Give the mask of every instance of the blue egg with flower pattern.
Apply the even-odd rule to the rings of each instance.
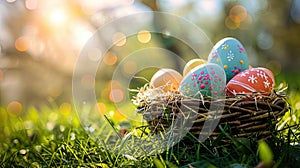
[[[208,62],[217,64],[224,68],[224,70],[226,74],[227,83],[236,75],[241,72],[248,69],[249,65],[248,64],[248,57],[246,52],[245,49],[241,43],[241,42],[236,39],[231,37],[227,37],[219,41],[213,48],[210,53],[208,58]]]

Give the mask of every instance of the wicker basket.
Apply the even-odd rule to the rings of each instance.
[[[281,118],[289,109],[285,97],[280,95],[275,92],[268,96],[263,96],[258,94],[244,95],[239,95],[235,97],[227,97],[223,99],[212,99],[204,96],[202,99],[196,99],[184,96],[178,92],[170,92],[164,93],[154,89],[148,89],[142,88],[134,99],[137,106],[137,112],[142,113],[144,118],[148,123],[150,129],[154,132],[165,131],[171,128],[175,132],[183,128],[180,126],[186,123],[191,123],[187,127],[189,132],[196,136],[200,134],[209,133],[209,137],[216,137],[223,132],[222,131],[219,126],[223,126],[221,128],[227,127],[226,133],[230,134],[233,137],[246,137],[253,136],[256,140],[268,138],[275,131],[275,127]],[[205,127],[217,122],[217,126],[212,128],[212,131]]]

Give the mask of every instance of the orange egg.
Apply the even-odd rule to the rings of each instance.
[[[274,76],[272,72],[268,69],[266,68],[259,67],[257,68],[252,68],[244,71],[238,74],[231,79],[226,86],[227,90],[227,95],[230,96],[235,96],[238,94],[246,94],[259,93],[263,95],[267,95],[271,94],[274,88],[275,82]]]
[[[165,91],[174,91],[178,89],[179,87],[179,85],[183,77],[182,76],[180,73],[172,69],[164,68],[162,68],[154,74],[150,81],[150,86],[156,88],[160,87]]]
[[[198,66],[207,62],[206,60],[200,59],[193,59],[189,61],[185,66],[183,72],[183,76],[186,76],[191,70],[197,66]]]

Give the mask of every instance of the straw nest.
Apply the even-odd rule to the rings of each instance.
[[[154,132],[173,130],[175,133],[183,129],[188,129],[189,132],[196,136],[208,134],[211,137],[216,137],[222,133],[223,128],[228,128],[225,132],[234,137],[247,137],[251,136],[258,140],[270,137],[272,133],[276,131],[276,125],[289,108],[286,100],[286,96],[274,91],[271,95],[267,96],[260,95],[259,93],[243,94],[232,97],[215,98],[199,96],[199,99],[184,96],[180,92],[176,91],[163,92],[161,88],[152,88],[145,86],[139,90],[136,96],[134,97],[133,102],[137,107],[137,113],[141,113],[147,122],[149,127]]]

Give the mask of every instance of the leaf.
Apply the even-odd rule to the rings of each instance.
[[[182,168],[215,168],[217,167],[213,165],[207,161],[203,160],[195,162],[191,163],[187,164],[189,165],[182,166]]]
[[[272,151],[268,145],[265,141],[259,141],[258,144],[259,156],[262,162],[263,162],[268,165],[272,163],[273,159],[274,155],[273,157],[273,153]]]
[[[154,158],[153,161],[156,167],[159,168],[165,168],[165,167],[161,161],[157,158]]]
[[[178,168],[176,165],[168,161],[165,161],[168,167],[169,168]]]
[[[246,138],[235,138],[233,142],[236,147],[236,148],[238,152],[246,153],[248,152],[249,154],[249,151],[253,151],[251,149],[250,140]]]
[[[103,168],[109,168],[109,166],[107,164],[103,163],[99,163],[95,165],[98,166],[99,166]]]

